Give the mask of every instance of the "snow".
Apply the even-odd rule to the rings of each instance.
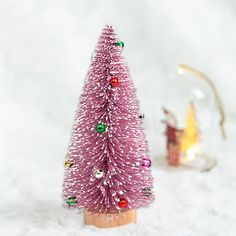
[[[112,1],[104,0],[99,1],[65,0],[58,1],[48,0],[28,0],[22,1],[11,0],[0,2],[0,131],[1,160],[0,171],[1,186],[0,191],[0,231],[3,236],[53,235],[74,236],[107,235],[212,236],[236,236],[236,186],[235,155],[236,111],[235,77],[236,3],[232,0],[221,1],[205,0],[154,1],[148,0],[135,1],[129,0]],[[75,111],[84,78],[90,62],[90,56],[104,24],[112,24],[120,37],[125,43],[124,53],[137,89],[137,93],[145,116],[145,126],[153,163],[153,174],[155,181],[156,202],[147,208],[138,210],[138,222],[134,224],[112,229],[98,229],[92,226],[83,226],[83,216],[75,210],[71,211],[62,207],[61,195],[64,170],[63,164]],[[170,77],[175,71],[175,66],[179,63],[185,63],[200,69],[208,74],[216,83],[225,105],[227,117],[226,129],[228,138],[225,142],[221,140],[216,129],[207,134],[209,138],[208,153],[217,159],[217,165],[211,172],[200,172],[196,170],[171,168],[162,163],[161,158],[164,154],[165,141],[163,137],[163,130],[161,106],[174,99],[170,89]],[[176,99],[176,106],[181,104],[180,99]]]

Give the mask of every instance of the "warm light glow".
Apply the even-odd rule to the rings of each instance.
[[[190,103],[187,111],[185,128],[182,135],[181,134],[180,143],[180,151],[183,153],[187,153],[190,149],[192,147],[199,143],[199,137],[198,130],[196,122],[195,111],[193,103]]]

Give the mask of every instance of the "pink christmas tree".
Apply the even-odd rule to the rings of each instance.
[[[86,77],[85,85],[80,99],[80,103],[76,113],[72,134],[69,145],[69,149],[65,163],[65,172],[63,198],[66,206],[73,207],[78,207],[84,210],[96,213],[113,213],[122,212],[148,205],[152,202],[154,198],[152,190],[152,178],[150,170],[151,162],[148,152],[147,144],[142,126],[142,115],[140,115],[139,104],[137,99],[133,82],[130,77],[127,65],[121,53],[124,46],[123,42],[119,41],[111,26],[106,26],[103,30],[94,53],[89,71]]]

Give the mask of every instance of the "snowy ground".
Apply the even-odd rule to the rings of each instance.
[[[0,1],[0,140],[1,154],[0,177],[1,181],[0,194],[0,235],[9,236],[42,236],[53,235],[72,236],[125,235],[193,236],[236,236],[236,181],[235,140],[236,136],[235,77],[236,6],[235,1],[204,0],[154,1],[112,1],[44,0],[40,1],[32,0],[18,1]],[[138,210],[138,220],[136,224],[114,229],[100,229],[83,225],[82,215],[62,207],[61,195],[64,170],[63,163],[77,101],[90,60],[90,55],[104,24],[113,24],[118,35],[126,42],[125,54],[141,103],[142,109],[146,116],[145,126],[153,163],[153,174],[155,181],[156,201],[150,208]],[[174,100],[177,106],[181,105],[181,99],[170,91],[171,76],[177,63],[185,63],[201,69],[213,78],[222,96],[228,118],[226,128],[229,140],[221,141],[217,129],[207,133],[209,142],[208,153],[217,159],[217,166],[210,172],[204,172],[170,168],[163,164],[160,157],[164,155],[164,144],[161,106]]]

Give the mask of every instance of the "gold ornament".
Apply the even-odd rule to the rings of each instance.
[[[74,164],[72,160],[66,159],[64,163],[64,167],[67,169],[73,166],[73,164]]]

